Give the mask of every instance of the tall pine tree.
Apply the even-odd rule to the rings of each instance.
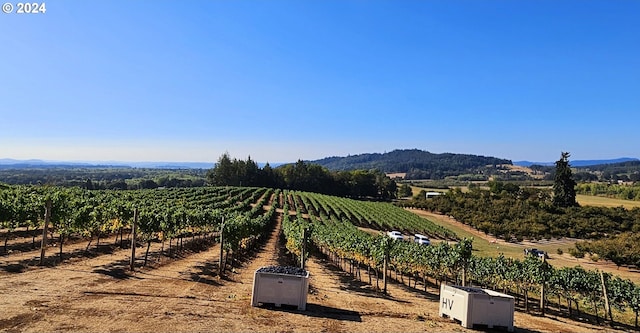
[[[554,178],[553,193],[553,205],[560,207],[568,207],[577,206],[575,189],[576,183],[573,178],[571,169],[569,163],[570,154],[567,152],[562,152],[560,160],[555,162],[556,170]]]

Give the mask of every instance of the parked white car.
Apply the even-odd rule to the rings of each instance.
[[[533,248],[534,249],[524,249],[524,252],[525,256],[530,255],[539,257],[541,259],[548,259],[549,257],[547,253],[547,252]]]
[[[392,238],[396,240],[403,240],[404,238],[402,234],[398,231],[390,231],[386,233],[388,234],[387,235]]]
[[[430,245],[430,241],[429,238],[423,235],[419,234],[415,234],[414,237],[414,242],[425,245]]]

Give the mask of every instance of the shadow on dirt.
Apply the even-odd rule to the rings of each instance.
[[[118,279],[128,279],[132,277],[131,275],[127,274],[127,272],[122,268],[115,268],[110,270],[104,269],[95,269],[93,272],[109,276]]]
[[[325,305],[311,304],[307,304],[306,311],[302,312],[302,314],[312,317],[332,319],[357,322],[362,322],[360,312],[342,309],[324,306]]]
[[[298,310],[296,306],[284,305],[277,307],[271,303],[266,303],[259,307],[271,310],[292,313],[310,317],[332,319],[357,322],[363,322],[360,313],[355,311],[341,309],[315,304],[307,303],[305,311]]]
[[[58,244],[52,243],[45,255],[44,260],[42,265],[40,265],[40,251],[33,251],[33,256],[27,259],[17,260],[11,260],[10,256],[5,263],[0,263],[0,270],[3,270],[9,273],[21,273],[27,270],[31,267],[37,266],[52,267],[59,265],[61,261],[68,262],[72,262],[75,260],[94,258],[103,255],[112,254],[117,250],[116,246],[107,244],[94,247],[89,250],[81,249],[76,249],[70,252],[63,252],[61,260],[57,245]]]
[[[312,249],[312,255],[317,258],[320,264],[332,274],[338,277],[340,282],[340,289],[346,291],[353,292],[366,297],[386,299],[395,301],[399,303],[409,303],[409,302],[395,298],[389,294],[385,294],[375,286],[376,281],[375,277],[372,277],[372,285],[359,279],[367,279],[367,273],[366,269],[361,268],[361,278],[356,278],[350,273],[343,270],[335,263],[330,260],[327,256],[316,248]],[[310,287],[312,293],[314,293],[314,288],[312,284]],[[377,284],[382,285],[382,279],[380,278]],[[372,269],[371,274],[375,274]]]
[[[27,269],[27,266],[24,265],[20,263],[16,264],[9,264],[1,266],[0,265],[0,269],[1,269],[9,273],[21,273]]]
[[[195,282],[218,286],[222,285],[216,280],[218,276],[218,265],[213,263],[206,263],[203,265],[198,265],[193,268],[199,270],[190,274],[190,280]]]
[[[119,279],[123,280],[132,278],[141,279],[134,276],[129,269],[129,264],[130,264],[129,260],[124,259],[107,264],[93,270],[94,274],[95,273],[106,275],[116,279]]]

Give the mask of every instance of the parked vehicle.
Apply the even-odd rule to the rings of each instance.
[[[404,238],[400,231],[390,231],[386,233],[388,234],[387,235],[392,238],[396,240],[403,240]]]
[[[430,241],[428,237],[420,234],[415,234],[414,237],[414,242],[425,245],[430,245]]]
[[[540,258],[548,259],[549,258],[547,252],[533,248],[534,249],[524,249],[524,252],[525,256],[529,255],[536,256]]]

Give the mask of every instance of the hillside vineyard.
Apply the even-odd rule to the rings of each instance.
[[[51,234],[57,234],[60,248],[60,260],[64,260],[63,245],[65,240],[77,239],[93,240],[115,235],[131,234],[133,222],[137,221],[137,240],[147,244],[147,252],[151,243],[176,240],[181,242],[208,237],[213,238],[223,232],[225,257],[236,255],[253,247],[274,225],[276,210],[283,212],[282,224],[287,250],[300,261],[312,248],[323,253],[356,278],[362,278],[361,269],[366,269],[369,283],[379,285],[379,278],[395,273],[395,279],[414,288],[440,285],[441,281],[486,287],[504,291],[523,298],[526,310],[542,285],[549,300],[557,297],[558,305],[565,303],[571,316],[572,304],[582,301],[592,305],[596,315],[599,306],[602,310],[601,297],[605,286],[611,306],[633,311],[637,318],[640,308],[640,286],[609,274],[603,275],[604,284],[590,283],[600,278],[599,273],[578,267],[557,269],[533,257],[521,260],[479,257],[472,255],[472,239],[460,240],[450,231],[389,203],[367,202],[306,192],[250,187],[216,187],[122,191],[92,191],[75,188],[40,187],[21,186],[0,189],[0,219],[2,223],[5,255],[12,255],[8,240],[27,230],[41,230],[48,219]],[[394,241],[383,234],[388,230],[398,230],[405,234],[420,233],[438,241],[429,246],[410,242]],[[308,237],[308,249],[302,249],[305,233]]]

